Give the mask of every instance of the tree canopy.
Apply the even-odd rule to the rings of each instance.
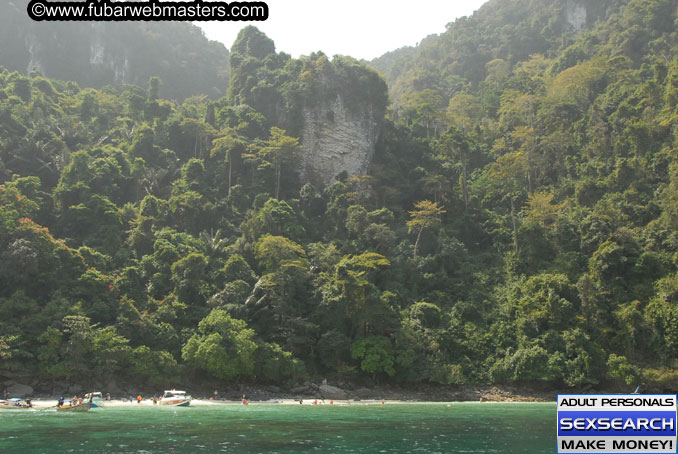
[[[168,83],[163,77],[141,80],[141,86],[81,88],[78,84],[0,68],[0,375],[8,380],[31,376],[43,384],[74,378],[96,384],[111,377],[157,385],[169,377],[176,383],[253,381],[288,386],[310,377],[329,377],[357,383],[544,384],[554,387],[625,387],[641,381],[658,390],[677,390],[678,305],[678,40],[675,3],[669,0],[585,1],[586,21],[572,21],[565,1],[492,0],[471,17],[457,20],[442,34],[375,62],[390,84],[390,106],[382,78],[359,61],[317,53],[297,59],[276,50],[273,41],[251,26],[243,30],[232,49],[229,91],[223,98],[163,99]],[[383,123],[368,175],[342,175],[325,187],[303,180],[299,173],[304,109],[340,93],[349,109],[370,98]],[[321,127],[332,128],[330,114]]]

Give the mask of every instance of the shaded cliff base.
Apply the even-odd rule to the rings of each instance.
[[[291,387],[281,387],[273,385],[233,384],[201,379],[198,383],[169,383],[158,386],[141,385],[136,383],[111,380],[107,383],[80,384],[63,382],[41,383],[27,379],[20,381],[0,379],[1,390],[7,390],[10,397],[31,397],[42,400],[56,399],[60,396],[82,395],[93,390],[111,394],[112,399],[118,400],[140,395],[146,398],[162,395],[163,390],[173,388],[187,390],[194,398],[208,401],[215,396],[220,400],[239,402],[243,395],[251,402],[274,402],[326,400],[349,401],[458,402],[462,401],[481,402],[555,402],[557,394],[583,394],[632,393],[637,386],[611,386],[571,388],[558,388],[541,383],[529,383],[518,385],[443,385],[432,383],[409,384],[405,385],[384,384],[380,385],[342,381],[309,380],[298,383]],[[676,392],[672,389],[662,389],[641,384],[640,393]]]
[[[544,402],[556,400],[556,392],[545,391],[530,389],[520,389],[513,387],[487,386],[447,386],[428,384],[413,386],[403,386],[387,385],[347,389],[337,388],[330,385],[310,384],[309,389],[301,392],[274,393],[270,388],[253,388],[243,387],[243,393],[249,396],[248,400],[273,400],[279,396],[284,399],[328,399],[358,401],[378,401],[441,402],[479,401],[487,402]],[[331,388],[337,389],[341,392],[337,392]]]
[[[243,395],[251,402],[274,402],[326,400],[344,401],[435,402],[457,402],[464,401],[487,402],[554,402],[558,393],[566,394],[579,393],[629,393],[633,390],[550,389],[537,386],[506,386],[498,385],[476,386],[450,386],[431,384],[423,384],[406,386],[392,385],[355,386],[343,383],[339,385],[323,383],[305,382],[288,389],[273,386],[240,384],[236,385],[227,385],[215,383],[197,386],[185,385],[178,383],[155,387],[111,383],[107,386],[87,386],[63,383],[30,386],[12,381],[4,381],[4,389],[8,389],[9,397],[31,397],[41,400],[57,399],[61,396],[81,395],[91,391],[99,391],[110,394],[112,399],[117,400],[126,399],[130,396],[142,395],[145,399],[161,395],[164,389],[176,388],[188,391],[194,398],[209,401],[217,390],[217,400],[240,401]]]

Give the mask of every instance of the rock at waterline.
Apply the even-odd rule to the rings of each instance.
[[[320,385],[319,390],[320,394],[326,399],[346,399],[347,395],[345,391],[339,388],[329,385]]]

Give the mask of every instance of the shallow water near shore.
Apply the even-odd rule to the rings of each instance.
[[[93,409],[87,413],[57,413],[53,408],[34,411],[0,411],[0,452],[45,453],[148,453],[152,454],[225,453],[411,453],[552,453],[556,448],[555,423],[556,408],[554,403],[452,403],[450,407],[445,403],[366,405],[357,402],[350,405],[286,405],[274,404],[193,406],[184,408],[163,408],[133,405]]]

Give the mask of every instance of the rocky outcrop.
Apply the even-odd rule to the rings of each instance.
[[[194,95],[205,94],[214,98],[223,96],[228,83],[228,51],[222,44],[208,40],[197,27],[187,22],[36,22],[29,18],[26,12],[26,2],[6,1],[0,3],[0,64],[9,70],[27,74],[35,70],[50,78],[73,81],[84,87],[99,88],[108,85],[136,84],[146,88],[150,77],[157,75],[162,81],[161,97],[181,99]]]
[[[325,185],[333,184],[336,176],[344,172],[349,176],[366,174],[373,156],[380,129],[380,119],[368,100],[357,108],[349,109],[340,93],[334,99],[322,102],[312,108],[304,108],[303,117],[304,121],[302,139],[302,173],[304,180]]]
[[[374,391],[368,388],[360,388],[354,391],[354,395],[359,398],[367,398],[372,397],[375,393]]]
[[[311,74],[301,113],[302,122],[301,137],[302,148],[301,171],[304,180],[318,185],[329,185],[335,182],[336,177],[341,174],[349,177],[366,174],[374,154],[384,115],[387,102],[387,86],[378,74],[353,59],[336,56],[330,63],[323,55],[316,59],[311,70],[306,72]]]
[[[345,399],[348,397],[345,391],[337,387],[325,384],[319,386],[319,392],[321,396],[325,399]]]
[[[299,385],[301,386],[297,386],[290,389],[290,393],[295,394],[299,394],[306,393],[310,391],[310,387],[305,385]]]
[[[374,153],[388,101],[388,88],[377,72],[351,57],[336,56],[331,60],[319,52],[295,61],[284,53],[276,54],[274,42],[255,27],[249,26],[242,29],[232,48],[230,67],[231,77],[227,98],[235,105],[247,104],[263,115],[269,126],[281,127],[290,135],[300,139],[299,169],[302,183],[310,182],[315,186],[325,186],[334,183],[337,176],[343,174],[350,176],[366,174]]]
[[[578,32],[583,30],[587,22],[587,11],[586,6],[578,1],[574,0],[567,0],[565,9],[566,19],[569,24]]]

